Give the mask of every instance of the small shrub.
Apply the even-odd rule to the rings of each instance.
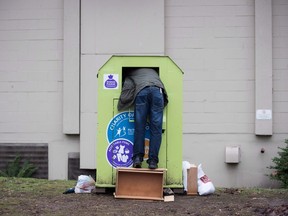
[[[7,165],[7,166],[4,172],[0,170],[0,176],[5,177],[21,177],[25,178],[30,177],[35,173],[38,168],[32,164],[27,160],[24,161],[23,165],[20,164],[21,159],[19,155],[17,155],[13,161]]]
[[[288,140],[284,140],[287,145],[285,148],[278,147],[278,148],[283,151],[278,152],[279,157],[276,157],[272,158],[273,163],[274,161],[275,166],[271,166],[268,168],[276,170],[276,171],[269,175],[271,179],[278,180],[276,181],[281,181],[284,188],[288,188],[288,144]]]

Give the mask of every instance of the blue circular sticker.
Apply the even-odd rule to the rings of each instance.
[[[135,128],[134,123],[134,112],[129,111],[125,111],[118,114],[113,117],[109,123],[107,127],[107,132],[106,130],[108,144],[109,143],[110,143],[116,139],[126,139],[134,143],[134,132]],[[146,139],[150,139],[149,126],[148,121],[146,124],[145,130],[146,129],[145,133],[145,137]]]
[[[129,140],[121,139],[117,139],[119,140],[115,140],[110,144],[109,145],[106,152],[107,152],[107,159],[109,162],[114,168],[119,167],[129,167],[131,166],[133,162],[132,158],[133,154],[133,145]]]
[[[113,117],[107,126],[106,132],[107,140],[109,144],[107,148],[107,160],[114,168],[119,166],[123,167],[127,167],[131,166],[132,162],[133,151],[134,135],[135,126],[134,125],[134,112],[129,111],[125,111],[118,114]],[[150,134],[149,125],[147,121],[145,129],[146,129],[145,134],[145,152],[147,152],[149,147]],[[148,156],[145,154],[144,159],[147,159]],[[116,152],[119,150],[121,152]],[[124,150],[124,154],[122,154]],[[129,150],[129,155],[128,153]]]
[[[111,143],[113,140],[118,139],[126,139],[132,142],[133,144],[134,140],[134,112],[130,112],[126,111],[118,114],[113,117],[109,123],[107,129],[107,139],[108,143]]]

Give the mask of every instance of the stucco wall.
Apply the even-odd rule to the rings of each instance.
[[[273,136],[255,136],[255,0],[167,0],[154,3],[152,9],[155,22],[149,27],[146,21],[141,35],[135,28],[148,13],[137,13],[140,4],[129,4],[129,13],[116,9],[124,7],[112,1],[81,1],[81,32],[74,31],[81,39],[79,46],[78,71],[75,70],[79,85],[76,90],[78,103],[73,103],[73,111],[79,112],[73,124],[74,135],[64,135],[63,130],[63,75],[63,54],[69,52],[69,47],[64,47],[65,21],[69,14],[64,16],[64,0],[39,1],[35,0],[0,0],[0,143],[48,143],[49,151],[49,179],[67,179],[68,152],[80,152],[82,168],[95,168],[94,148],[97,117],[97,95],[95,91],[97,84],[96,74],[99,67],[113,54],[146,54],[169,55],[184,72],[183,149],[183,159],[196,164],[202,163],[204,170],[216,186],[270,186],[275,184],[264,175],[271,170],[265,168],[271,164],[271,158],[277,155],[277,146],[283,146],[288,133],[288,89],[287,85],[288,75],[288,0],[273,0],[271,8],[272,12],[273,58],[273,92],[272,96],[273,106]],[[237,165],[225,164],[225,146],[240,146],[241,162]],[[115,41],[111,42],[118,30],[121,34],[119,44]],[[109,20],[109,13],[122,18],[114,25],[118,20]],[[143,10],[149,11],[149,4],[141,1]],[[264,154],[260,153],[261,148],[266,149]],[[133,23],[131,17],[138,16]],[[150,37],[145,36],[145,31],[149,32]],[[65,106],[69,108],[69,99]],[[77,26],[72,27],[73,31]]]
[[[284,140],[287,136],[288,129],[287,124],[287,88],[284,83],[288,80],[287,65],[287,41],[288,1],[272,1],[273,37],[273,136],[255,136],[255,42],[255,2],[251,0],[245,1],[167,1],[165,7],[165,47],[166,53],[174,59],[184,71],[184,111],[183,115],[184,141],[183,159],[196,164],[202,163],[209,177],[219,186],[268,186],[272,182],[264,175],[271,171],[267,168],[271,163],[271,158],[277,154],[277,146],[284,146]],[[237,165],[225,164],[225,146],[240,146],[241,162]],[[260,153],[261,148],[265,148],[265,154]]]
[[[68,152],[79,151],[79,137],[68,137],[62,133],[62,115],[63,55],[63,1],[41,1],[33,0],[29,1],[5,0],[1,0],[0,3],[0,117],[0,143],[48,143],[49,155],[49,179],[63,179],[67,178],[68,156]]]

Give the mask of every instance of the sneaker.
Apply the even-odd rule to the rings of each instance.
[[[135,158],[133,162],[133,168],[141,168],[142,164],[142,163],[139,157],[135,157]]]
[[[149,164],[148,168],[151,169],[157,169],[158,167],[157,163],[154,161],[150,161]]]

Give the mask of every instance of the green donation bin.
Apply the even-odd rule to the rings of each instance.
[[[131,70],[137,68],[153,68],[158,72],[161,79],[165,86],[168,96],[169,102],[164,111],[163,122],[162,141],[159,154],[159,168],[166,168],[164,179],[164,183],[165,187],[176,188],[183,188],[182,175],[182,109],[183,105],[182,86],[183,73],[179,67],[167,56],[112,56],[99,70],[97,75],[98,79],[98,123],[97,127],[96,160],[97,177],[96,178],[96,188],[106,188],[115,187],[116,179],[116,167],[131,167],[133,163],[132,159],[133,153],[134,127],[134,112],[133,108],[124,111],[118,112],[117,107],[118,101],[122,88],[122,83],[127,73]],[[145,140],[145,154],[144,159],[147,159],[149,147],[149,122],[147,122]],[[145,168],[149,165],[144,161],[141,166]]]

